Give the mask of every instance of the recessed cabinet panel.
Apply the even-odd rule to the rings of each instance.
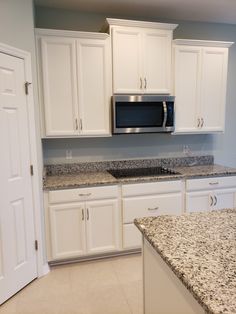
[[[209,191],[202,191],[200,192],[196,192],[186,193],[186,212],[193,212],[206,211],[210,209],[210,196]]]
[[[42,72],[43,88],[44,93],[43,97],[45,116],[45,120],[46,134],[49,136],[72,135],[76,135],[75,119],[77,115],[77,97],[76,74],[76,64],[75,43],[74,39],[59,37],[41,37]]]
[[[95,40],[81,39],[77,41],[78,76],[79,104],[81,134],[88,135],[92,135],[109,134],[109,104],[111,89],[110,91],[109,73],[110,65],[108,61],[109,47],[109,40]]]
[[[141,93],[142,84],[144,83],[142,80],[141,55],[141,34],[140,30],[130,28],[132,29],[118,28],[120,29],[114,29],[112,33],[113,53],[113,92],[118,94],[127,93]]]
[[[175,132],[191,132],[197,130],[198,105],[200,98],[200,72],[201,52],[200,48],[192,47],[181,46],[179,47],[175,47],[175,93],[176,99],[175,103],[176,109],[176,119]]]

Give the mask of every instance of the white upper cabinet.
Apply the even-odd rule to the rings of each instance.
[[[113,94],[128,94],[132,93],[141,94],[145,93],[154,94],[169,94],[171,86],[171,56],[172,34],[177,25],[173,24],[167,24],[147,22],[110,19],[106,19],[110,28],[110,32],[112,36],[113,84]]]
[[[37,38],[39,66],[40,96],[40,100],[43,116],[43,121],[42,125],[45,137],[100,136],[110,136],[110,112],[111,90],[111,54],[110,37],[106,34],[63,31],[51,30],[37,30]]]
[[[174,94],[176,98],[175,104],[176,108],[175,113],[175,133],[207,133],[224,131],[225,109],[228,56],[228,48],[233,44],[229,42],[216,42],[193,40],[174,40]]]

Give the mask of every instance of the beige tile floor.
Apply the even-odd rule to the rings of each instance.
[[[62,266],[53,267],[48,275],[34,281],[4,304],[0,308],[0,314],[142,314],[142,280],[141,257],[139,254],[112,258],[102,260],[78,263]]]

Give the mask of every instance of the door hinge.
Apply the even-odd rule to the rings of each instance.
[[[32,177],[34,174],[34,170],[33,165],[30,165],[30,173]]]
[[[33,84],[31,83],[26,81],[24,85],[25,87],[25,94],[28,95],[29,93],[29,85]]]
[[[39,241],[35,240],[35,250],[38,251],[38,242]]]

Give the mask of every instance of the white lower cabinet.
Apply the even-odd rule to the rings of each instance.
[[[169,214],[172,215],[180,215],[183,210],[182,187],[182,181],[163,181],[163,182],[131,184],[122,186],[122,198],[123,220],[123,249],[131,249],[141,247],[141,236],[137,229],[133,223],[134,219],[143,217],[165,215]]]
[[[48,203],[48,208],[46,205],[46,221],[48,256],[48,260],[54,260],[74,258],[86,255],[110,252],[119,250],[120,244],[120,237],[119,233],[120,227],[120,216],[118,202],[118,189],[116,186],[98,187],[81,189],[77,189],[54,191],[45,194],[45,203]]]
[[[236,204],[236,176],[231,176],[229,177],[220,177],[212,178],[196,179],[186,180],[186,212],[197,212],[201,211],[214,210],[228,208],[234,208]]]

